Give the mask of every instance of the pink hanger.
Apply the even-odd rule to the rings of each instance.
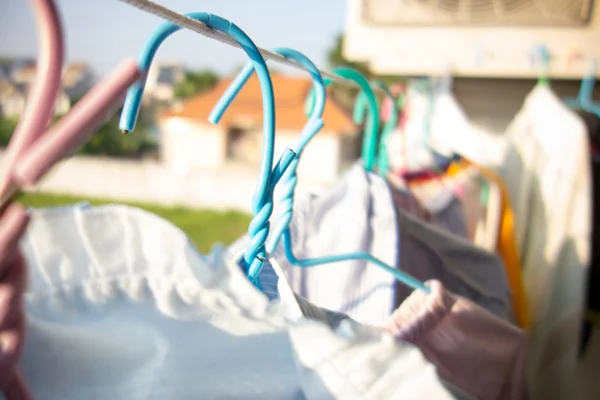
[[[393,107],[397,107],[397,106],[392,99],[386,96],[383,101],[381,108],[380,116],[383,121],[387,121],[389,118]],[[405,88],[403,84],[397,83],[389,87],[391,93],[396,99],[400,95],[405,93]]]
[[[6,151],[0,171],[0,291],[5,291],[13,296],[21,296],[25,286],[19,284],[19,271],[24,273],[24,262],[17,249],[19,240],[27,225],[28,217],[23,207],[9,203],[23,187],[36,184],[52,166],[86,142],[96,129],[121,102],[128,88],[142,76],[134,60],[126,61],[110,75],[91,89],[73,108],[70,112],[44,134],[52,116],[54,103],[60,86],[64,50],[61,23],[53,0],[31,0],[37,21],[40,44],[37,75],[25,109]],[[21,318],[12,318],[8,326],[3,326],[0,335],[7,335],[13,345],[4,359],[0,358],[0,376],[9,376],[7,368],[12,368],[18,354],[24,331]],[[20,372],[15,370],[12,381],[5,382],[4,394],[7,400],[25,400],[33,398]],[[0,318],[8,318],[10,309],[2,310],[0,303]]]

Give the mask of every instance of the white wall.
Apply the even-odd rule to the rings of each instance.
[[[311,140],[304,150],[297,170],[299,179],[304,179],[308,181],[324,182],[325,183],[334,181],[339,174],[340,170],[341,142],[341,136],[332,134],[325,131],[321,131]],[[294,148],[295,144],[298,139],[298,133],[289,131],[278,130],[276,136],[275,154],[277,158],[281,154],[286,147]]]
[[[370,66],[375,73],[394,75],[428,75],[441,73],[450,63],[453,75],[458,76],[489,77],[537,77],[540,73],[540,68],[530,64],[528,56],[534,43],[543,43],[548,47],[552,57],[550,71],[551,77],[578,79],[589,70],[589,62],[586,58],[574,63],[567,63],[570,51],[579,51],[587,57],[596,57],[600,62],[600,47],[597,42],[600,37],[600,8],[597,6],[589,26],[554,28],[539,27],[527,28],[489,27],[484,29],[475,27],[433,27],[385,26],[369,25],[362,17],[363,0],[348,0],[344,47],[344,55],[352,60],[369,62]],[[392,4],[398,0],[387,0]]]
[[[223,127],[197,123],[188,119],[178,118],[169,118],[162,121],[160,126],[161,132],[160,155],[162,160],[167,166],[183,171],[196,168],[205,169],[214,169],[223,167],[226,163],[226,150],[227,134],[223,131]],[[340,171],[341,151],[341,136],[322,131],[315,136],[304,150],[298,169],[298,177],[307,181],[326,182],[331,182],[337,177]],[[286,147],[294,148],[300,132],[285,130],[280,130],[276,132],[275,149],[275,162]]]
[[[257,177],[255,173],[237,170],[192,170],[185,173],[180,173],[159,163],[150,161],[136,161],[86,156],[75,156],[57,165],[35,190],[46,192],[111,199],[117,201],[135,201],[168,205],[179,205],[202,208],[225,209],[234,209],[249,212]],[[309,192],[317,192],[324,189],[327,185],[321,182],[313,182],[300,178],[296,193],[300,195]],[[0,150],[0,162],[4,151]]]
[[[160,134],[160,160],[167,165],[183,171],[193,168],[216,168],[224,164],[226,153],[226,134],[221,126],[194,122],[193,120],[181,118],[166,118],[159,124]]]

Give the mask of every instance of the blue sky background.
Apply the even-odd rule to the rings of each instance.
[[[327,51],[332,45],[335,36],[343,31],[346,5],[343,0],[154,0],[160,4],[178,12],[210,12],[229,19],[241,28],[261,47],[291,47],[304,53],[320,67],[325,69]],[[63,22],[67,47],[67,60],[88,62],[99,76],[106,74],[125,57],[136,57],[151,32],[162,22],[160,18],[144,13],[129,5],[115,0],[57,0]],[[181,61],[188,67],[195,69],[210,68],[222,74],[230,74],[232,70],[245,63],[247,59],[242,51],[216,42],[189,31],[181,31],[169,38],[159,50],[155,60],[164,61]],[[37,51],[37,39],[29,2],[25,0],[0,0],[0,55],[34,57]]]

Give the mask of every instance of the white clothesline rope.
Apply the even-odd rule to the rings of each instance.
[[[167,8],[148,0],[118,0],[135,7],[142,11],[150,13],[184,28],[189,29],[204,36],[235,47],[241,47],[235,41],[223,33],[212,29],[205,24],[175,12]],[[258,48],[265,59],[281,63],[298,69],[305,70],[302,66],[294,61],[266,49]],[[329,78],[335,82],[360,88],[358,84],[353,81],[341,77],[330,72],[320,70],[323,77]],[[371,86],[374,91],[384,92],[379,87]]]

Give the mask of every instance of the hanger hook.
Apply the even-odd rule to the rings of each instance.
[[[249,234],[251,241],[244,254],[242,262],[245,269],[249,268],[253,265],[262,265],[261,259],[266,259],[265,244],[269,231],[269,219],[273,210],[272,198],[273,194],[272,182],[280,177],[271,175],[273,165],[275,132],[275,116],[273,86],[265,61],[258,48],[253,42],[241,29],[231,22],[219,16],[202,12],[184,14],[188,17],[204,23],[213,29],[224,33],[236,41],[252,61],[253,66],[257,73],[261,87],[263,100],[263,149],[259,175],[253,198],[252,209],[254,217],[249,226]],[[139,69],[147,72],[158,48],[167,37],[182,28],[168,21],[156,29],[147,42],[138,59]],[[121,128],[125,131],[131,131],[134,127],[139,112],[146,79],[142,79],[134,85],[128,91],[120,123]],[[280,172],[289,166],[295,155],[289,148],[284,154],[275,168],[275,172]]]
[[[389,171],[389,159],[386,146],[389,136],[398,123],[399,113],[396,103],[396,99],[386,85],[379,81],[371,81],[372,85],[383,90],[387,99],[391,105],[389,114],[380,136],[376,162],[380,176],[385,177]],[[367,104],[366,105],[367,99],[365,93],[361,91],[358,96],[354,106],[354,119],[362,122],[364,119],[364,114]]]
[[[365,94],[367,101],[368,111],[367,126],[366,126],[361,155],[364,165],[365,171],[372,171],[374,165],[377,152],[378,132],[379,127],[378,108],[376,96],[367,79],[360,73],[354,69],[342,67],[334,70],[335,74],[347,79],[351,80],[358,84],[361,89]],[[310,113],[313,107],[314,101],[314,93],[311,92],[306,103],[305,112]],[[364,118],[364,110],[354,114],[353,118],[355,123],[359,124],[363,122]],[[326,87],[332,83],[332,79],[326,78],[324,80]]]
[[[286,178],[283,188],[281,202],[283,206],[281,216],[266,245],[267,253],[273,253],[285,230],[291,222],[293,211],[293,197],[297,181],[297,176],[296,172],[300,155],[307,144],[323,126],[322,115],[324,111],[326,100],[326,88],[320,72],[314,63],[307,57],[298,51],[287,48],[274,48],[270,50],[302,65],[312,76],[316,93],[316,105],[313,110],[308,121],[304,127],[297,143],[294,149],[298,156],[292,161],[285,174]],[[254,71],[254,66],[250,62],[235,78],[218,101],[210,114],[209,119],[214,123],[218,123],[235,98],[249,79]],[[251,281],[255,281],[260,273],[260,268],[251,268],[247,275]]]

